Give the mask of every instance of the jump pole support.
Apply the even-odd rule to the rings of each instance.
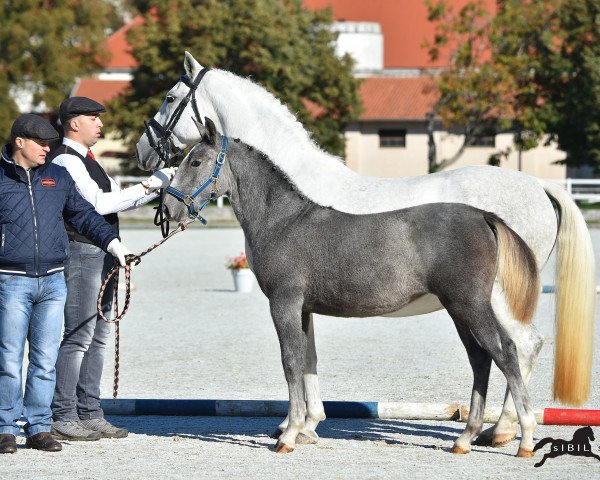
[[[146,415],[169,416],[248,416],[259,417],[272,416],[279,417],[287,415],[288,402],[281,400],[188,400],[166,399],[103,399],[101,403],[106,415]],[[324,401],[326,416],[330,418],[371,418],[413,420],[459,421],[466,422],[470,408],[463,404],[375,402]],[[537,423],[545,425],[565,425],[600,426],[600,410],[592,410],[553,408],[534,411]],[[484,422],[489,423],[496,422],[501,412],[500,408],[485,409]]]

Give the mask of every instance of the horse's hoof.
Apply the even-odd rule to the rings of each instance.
[[[532,450],[528,450],[521,448],[520,447],[517,453],[515,457],[530,458],[534,456],[534,452]]]
[[[470,449],[467,449],[463,447],[456,445],[455,444],[451,450],[452,455],[453,454],[460,454],[462,455],[470,453]]]
[[[508,433],[506,434],[494,434],[492,442],[492,446],[495,448],[503,447],[504,446],[516,439],[516,433]]]
[[[278,429],[270,435],[270,438],[274,439],[278,439],[281,435],[283,432],[279,429]]]
[[[312,444],[316,444],[318,439],[308,434],[303,433],[299,433],[296,438],[296,443],[299,444],[305,445]]]
[[[278,442],[276,445],[275,450],[278,453],[291,453],[294,449],[294,447],[292,447],[286,444]]]

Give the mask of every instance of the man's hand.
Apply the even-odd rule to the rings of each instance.
[[[146,193],[150,193],[156,190],[168,187],[177,170],[177,167],[167,167],[169,168],[164,168],[157,171],[146,180],[142,184],[146,190]]]
[[[106,250],[119,260],[120,265],[124,267],[126,266],[126,262],[125,257],[127,255],[131,255],[132,253],[127,247],[122,244],[118,238],[115,238],[109,243]]]

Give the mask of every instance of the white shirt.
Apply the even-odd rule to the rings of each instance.
[[[158,196],[155,192],[146,196],[144,187],[139,184],[121,190],[118,185],[110,176],[111,192],[104,192],[99,188],[97,184],[90,176],[85,166],[79,157],[74,155],[65,153],[57,156],[52,162],[66,168],[75,182],[77,189],[82,196],[95,207],[96,211],[102,215],[133,209],[145,204],[154,199]],[[72,148],[84,157],[87,155],[88,148],[72,140],[65,137],[62,143]]]

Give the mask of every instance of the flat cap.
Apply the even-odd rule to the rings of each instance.
[[[63,125],[71,118],[81,115],[88,115],[106,112],[105,106],[87,97],[75,96],[65,100],[60,104],[59,111],[59,117]]]
[[[11,138],[22,137],[20,138],[35,139],[46,141],[51,141],[59,138],[59,134],[47,120],[35,114],[27,113],[19,116],[14,122],[11,129]]]

